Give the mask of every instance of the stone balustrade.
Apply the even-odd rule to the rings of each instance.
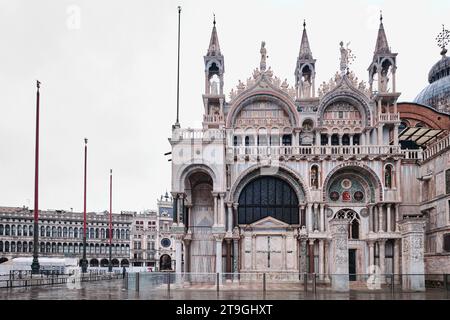
[[[448,134],[448,135],[441,139],[430,145],[424,150],[423,155],[423,160],[426,160],[433,157],[438,154],[439,154],[443,151],[450,148],[450,134]]]
[[[353,145],[351,146],[239,146],[229,147],[229,152],[236,156],[257,156],[271,158],[269,157],[286,156],[309,156],[313,155],[322,156],[334,155],[338,156],[353,155],[358,156],[371,155],[396,154],[400,155],[401,151],[400,146],[396,146],[384,145],[380,146],[376,145]]]
[[[381,122],[399,122],[400,120],[399,113],[381,113],[380,115],[379,113],[378,121]]]
[[[203,140],[207,141],[216,140],[221,140],[225,139],[225,131],[218,129],[174,129],[172,133],[172,141],[193,140]]]
[[[203,122],[208,123],[223,123],[225,120],[223,115],[204,115],[203,118]]]

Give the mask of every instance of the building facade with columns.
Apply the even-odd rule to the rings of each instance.
[[[134,266],[147,266],[153,271],[168,271],[175,270],[175,242],[174,237],[171,231],[173,221],[172,210],[172,201],[167,192],[166,195],[157,200],[157,210],[146,210],[142,212],[133,214],[131,225],[131,264]]]
[[[39,214],[39,242],[38,251],[40,256],[51,257],[75,257],[81,259],[83,255],[83,213],[63,210],[41,210]],[[34,217],[33,210],[26,207],[0,207],[0,264],[17,257],[31,257],[33,253],[33,227]],[[109,263],[109,212],[88,212],[87,216],[86,237],[86,257],[90,267],[107,267]],[[114,267],[130,266],[130,226],[133,213],[126,212],[112,214],[112,257],[111,262]]]
[[[340,68],[331,79],[317,87],[315,82],[317,61],[313,56],[304,23],[299,52],[294,71],[294,87],[279,78],[267,64],[266,42],[261,43],[259,66],[244,83],[240,81],[227,97],[224,93],[225,60],[219,44],[215,20],[204,62],[205,79],[203,129],[184,129],[178,123],[173,126],[170,141],[172,148],[172,166],[173,228],[176,239],[176,271],[202,273],[301,272],[325,274],[366,274],[372,268],[383,274],[424,273],[424,248],[426,220],[422,209],[425,201],[421,195],[423,165],[436,156],[442,157],[442,171],[450,169],[449,150],[447,130],[436,132],[433,143],[441,143],[434,155],[429,154],[430,145],[416,144],[412,146],[400,139],[403,128],[397,103],[400,93],[396,84],[397,56],[388,44],[381,17],[373,58],[368,64],[368,83],[359,80],[350,68],[354,55],[342,41],[336,54],[340,54]],[[443,207],[447,229],[450,203]],[[336,282],[337,290],[347,287]],[[439,195],[448,200],[448,191]]]

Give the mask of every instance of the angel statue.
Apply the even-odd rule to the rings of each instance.
[[[260,68],[261,71],[265,71],[266,69],[266,67],[267,51],[265,47],[265,43],[263,40],[261,43],[261,47],[260,51],[261,55]]]

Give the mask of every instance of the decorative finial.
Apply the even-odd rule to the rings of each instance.
[[[449,42],[450,38],[450,31],[445,29],[444,23],[442,26],[442,31],[440,32],[436,38],[438,45],[442,50],[441,51],[441,55],[444,57],[446,55],[447,51],[446,47]]]
[[[216,24],[215,15],[213,12],[213,24],[215,27]]]
[[[181,6],[178,6],[178,12],[181,13]]]
[[[306,28],[306,23],[305,18],[303,23],[304,31]]]
[[[85,143],[87,146],[88,140],[87,138],[84,138]]]
[[[38,80],[36,80],[37,89],[41,88],[40,87],[41,82]]]
[[[381,24],[383,19],[382,10],[380,10],[380,11],[380,22]]]
[[[112,169],[110,169],[110,174],[112,174]]]

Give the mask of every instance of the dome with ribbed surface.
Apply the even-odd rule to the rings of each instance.
[[[430,84],[421,91],[415,99],[414,102],[432,107],[438,111],[448,113],[450,114],[450,57],[443,55],[441,59],[435,64],[433,66],[430,71],[428,76],[428,80]]]

